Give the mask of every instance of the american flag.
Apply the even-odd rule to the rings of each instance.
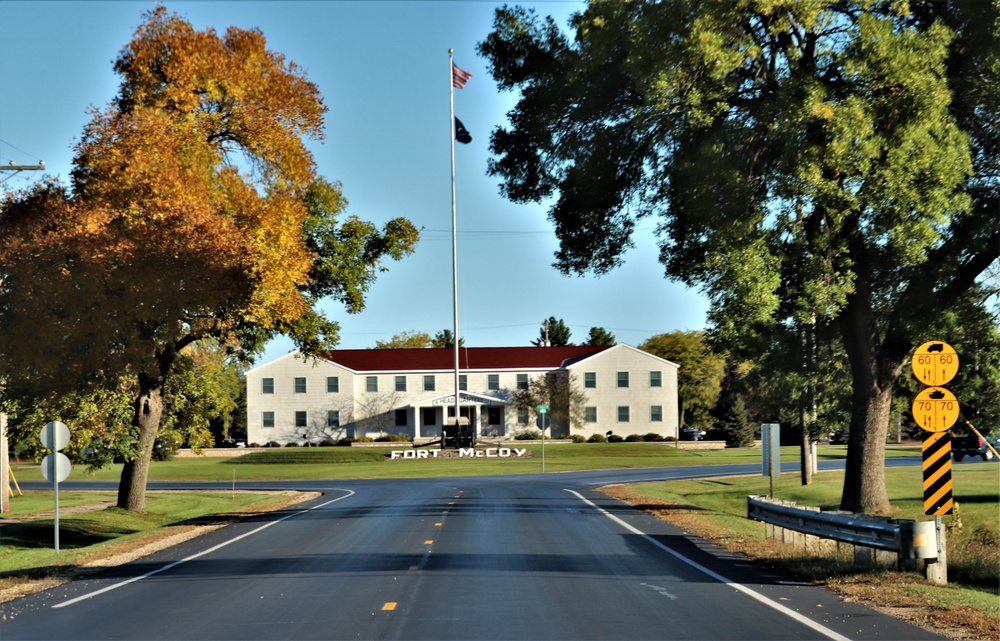
[[[464,88],[468,80],[472,78],[472,74],[463,70],[452,64],[452,72],[453,86],[460,89]]]

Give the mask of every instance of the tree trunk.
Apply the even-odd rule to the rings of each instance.
[[[126,462],[123,468],[118,494],[117,507],[131,511],[144,511],[146,487],[153,448],[157,434],[163,409],[163,377],[140,374],[139,379],[140,385],[139,394],[135,403],[132,422],[133,426],[138,428],[138,444],[135,458]]]
[[[884,388],[856,390],[853,397],[847,459],[841,505],[842,510],[869,513],[886,513],[891,509],[886,490],[884,468],[885,444],[891,407],[892,389],[891,385]]]

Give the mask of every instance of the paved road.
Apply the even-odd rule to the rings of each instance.
[[[298,508],[249,520],[105,573],[0,606],[0,639],[19,639],[727,639],[933,639],[931,634],[856,604],[844,603],[826,590],[764,572],[654,518],[596,493],[593,488],[606,483],[706,474],[705,467],[528,476],[366,481],[339,481],[268,484],[322,490],[324,497]]]

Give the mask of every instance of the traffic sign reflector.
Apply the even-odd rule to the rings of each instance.
[[[925,514],[935,516],[950,514],[953,508],[952,479],[951,437],[947,431],[943,431],[927,435],[922,444],[922,457],[924,500],[924,506]]]
[[[959,368],[959,358],[955,349],[950,345],[941,341],[932,341],[923,344],[916,349],[911,361],[912,370],[916,378],[923,384],[931,386],[941,386],[946,384],[954,378]]]

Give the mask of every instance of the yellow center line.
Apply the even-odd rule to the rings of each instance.
[[[440,527],[444,524],[441,522],[437,522],[436,524],[435,522],[435,527]]]
[[[425,542],[423,542],[427,545],[431,545],[433,544],[433,540],[425,540]]]
[[[397,602],[386,602],[382,607],[383,612],[384,611],[391,611],[395,609],[397,605]]]

